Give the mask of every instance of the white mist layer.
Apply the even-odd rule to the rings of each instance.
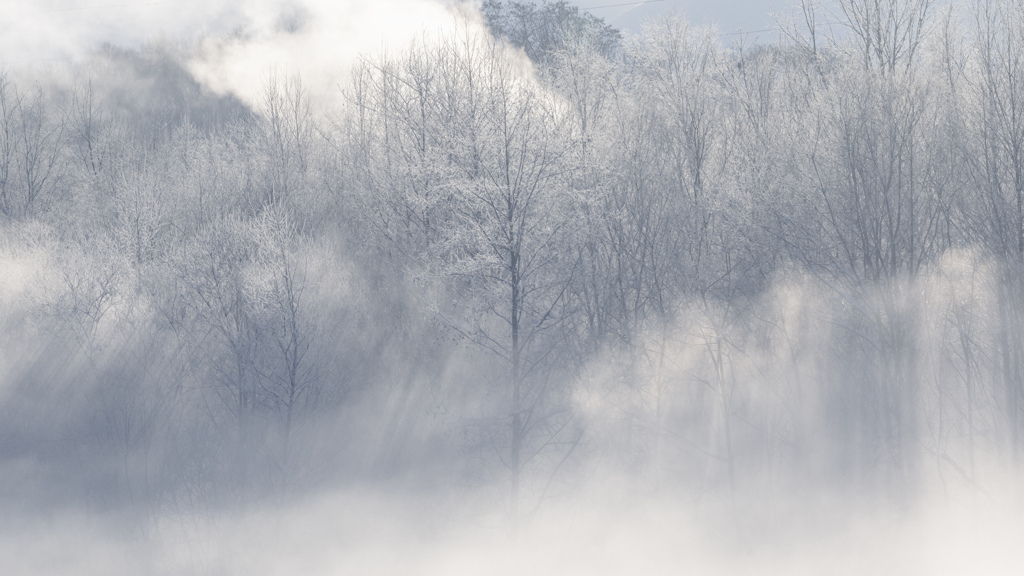
[[[0,66],[35,66],[55,60],[78,59],[105,44],[132,48],[151,42],[201,43],[188,65],[197,80],[216,93],[235,95],[250,105],[257,101],[270,78],[299,77],[313,98],[339,97],[339,86],[347,81],[349,72],[362,55],[401,50],[415,39],[424,40],[461,31],[483,32],[486,28],[474,5],[448,0],[255,0],[173,0],[118,4],[81,0],[41,3],[34,0],[13,0],[0,7]]]
[[[465,5],[426,0],[400,0],[316,2],[307,0],[290,3],[286,8],[278,4],[265,5],[248,12],[249,26],[241,35],[205,40],[198,56],[190,62],[190,68],[197,80],[219,93],[233,95],[248,103],[254,102],[263,91],[271,76],[299,77],[315,99],[340,94],[339,86],[347,82],[350,71],[361,56],[401,49],[416,37],[425,40],[467,29],[479,32],[485,29],[480,16]]]
[[[645,574],[788,575],[954,575],[963,574],[1012,575],[1024,572],[1024,558],[1018,553],[1024,526],[1019,490],[1006,484],[982,497],[973,492],[936,491],[913,511],[859,510],[850,500],[768,506],[698,502],[687,497],[644,501],[639,498],[594,497],[552,504],[525,529],[517,545],[512,544],[497,518],[473,514],[472,506],[374,490],[353,490],[320,495],[284,508],[270,507],[257,512],[196,517],[165,517],[145,536],[127,534],[124,520],[70,513],[0,532],[0,569],[10,576],[46,574],[244,574],[252,576],[358,574],[430,575],[525,574],[540,576]]]
[[[256,3],[234,0],[178,0],[143,2],[107,2],[92,0],[9,0],[0,5],[0,63],[18,65],[65,58],[75,59],[106,43],[128,47],[159,40],[177,41],[193,39],[210,34],[221,34],[248,25],[247,10]]]

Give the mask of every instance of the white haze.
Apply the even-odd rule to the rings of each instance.
[[[320,2],[307,0],[281,4],[256,5],[246,13],[249,24],[244,33],[226,38],[212,38],[203,42],[200,53],[190,64],[196,79],[220,93],[230,93],[248,102],[263,89],[268,73],[301,77],[314,96],[328,94],[346,82],[352,65],[360,56],[402,47],[412,38],[454,33],[459,25],[482,29],[479,16],[466,7],[429,0],[382,0],[374,2],[351,0]]]
[[[818,575],[951,576],[973,573],[994,576],[1021,574],[1024,568],[1018,545],[1024,535],[1024,512],[1019,489],[1008,485],[982,497],[972,490],[930,494],[913,512],[856,509],[856,502],[835,500],[793,503],[775,510],[752,503],[742,506],[686,499],[622,500],[620,494],[599,492],[570,503],[552,503],[517,543],[511,543],[497,518],[476,514],[474,498],[460,501],[366,488],[323,493],[285,507],[273,506],[241,513],[159,518],[146,539],[126,532],[131,519],[70,512],[51,518],[39,518],[0,531],[0,565],[8,576],[51,574],[105,575],[242,574],[249,576],[322,576],[346,574],[457,576],[478,574],[551,576],[643,574],[653,576],[684,574],[810,576]]]
[[[193,39],[208,34],[221,34],[250,24],[250,9],[245,7],[254,3],[228,0],[215,1],[175,0],[160,2],[107,2],[92,0],[6,0],[0,7],[0,60],[9,65],[30,64],[59,59],[75,59],[106,43],[122,46],[137,46],[151,41]]]
[[[926,486],[927,493],[908,509],[866,504],[834,495],[811,501],[759,498],[741,493],[729,502],[693,497],[684,490],[660,490],[661,500],[632,496],[645,490],[604,472],[579,480],[580,493],[551,499],[528,525],[517,543],[511,543],[493,490],[453,493],[410,483],[397,487],[323,489],[289,501],[241,511],[210,510],[205,516],[162,511],[143,519],[124,511],[104,516],[69,508],[38,516],[29,512],[0,516],[0,573],[12,576],[50,574],[243,574],[252,576],[354,574],[496,575],[739,574],[778,575],[857,574],[1023,574],[1024,496],[1016,480],[992,473],[981,490],[959,484]],[[148,42],[198,40],[187,69],[208,89],[253,104],[272,75],[298,76],[314,96],[336,93],[361,54],[399,51],[411,40],[483,28],[479,15],[463,6],[432,0],[245,2],[215,0],[141,3],[135,7],[97,2],[38,3],[32,0],[16,0],[0,5],[0,60],[13,65],[80,57],[106,42],[133,47]],[[0,252],[0,344],[0,401],[4,400],[3,382],[23,351],[13,347],[11,334],[23,329],[15,305],[29,285],[38,285],[48,262],[45,249],[17,253],[5,247]],[[38,463],[25,459],[0,468],[0,487],[32,484]],[[778,298],[788,310],[807,302],[793,283],[781,283]],[[586,414],[590,398],[580,398],[581,413]],[[680,352],[679,365],[697,362]]]
[[[155,42],[200,42],[187,67],[197,80],[216,93],[236,95],[244,102],[255,103],[270,77],[300,77],[315,98],[335,94],[360,56],[403,48],[412,38],[428,38],[461,30],[483,31],[482,20],[472,5],[452,0],[243,0],[173,0],[119,4],[77,0],[42,3],[32,0],[13,0],[0,5],[0,64],[18,67],[31,66],[58,60],[81,58],[104,44],[132,47]]]

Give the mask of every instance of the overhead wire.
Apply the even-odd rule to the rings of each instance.
[[[625,3],[607,5],[588,7],[580,7],[580,9],[585,10],[593,10],[607,8],[627,6],[636,6],[655,3],[660,2],[664,2],[668,0],[646,0],[642,1]]]
[[[638,6],[668,1],[669,0],[647,0],[643,1],[586,7],[579,7],[583,10],[594,10],[606,8],[629,6]],[[769,32],[781,32],[780,28],[774,27],[752,30],[740,30],[732,32],[721,32],[718,36],[734,36],[748,34],[753,34]],[[820,23],[824,25],[838,24],[838,22],[824,21]]]
[[[608,8],[630,6],[639,6],[667,1],[669,0],[646,0],[644,1],[630,2],[596,6],[584,7],[579,8],[586,11]],[[768,32],[777,32],[782,31],[778,28],[763,28],[765,29],[747,30],[740,30],[732,32],[725,32],[719,33],[719,36],[734,36],[748,34],[754,34]],[[833,24],[833,22],[822,22],[822,24]]]

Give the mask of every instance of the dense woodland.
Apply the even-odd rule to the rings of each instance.
[[[652,23],[641,37],[628,37],[562,3],[540,5],[489,0],[482,5],[492,36],[465,25],[459,34],[364,58],[335,94],[311,99],[300,78],[270,75],[257,102],[212,93],[191,78],[189,46],[106,47],[73,62],[0,73],[0,455],[4,507],[27,511],[61,505],[130,510],[141,520],[272,502],[347,483],[392,483],[429,492],[490,490],[513,530],[556,500],[612,476],[633,489],[716,495],[846,491],[908,501],[925,485],[983,485],[986,473],[1016,468],[1024,455],[1024,4],[1011,0],[978,0],[950,9],[929,0],[840,0],[830,16],[806,1],[775,44],[730,40],[676,17]]]

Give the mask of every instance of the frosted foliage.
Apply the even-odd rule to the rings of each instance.
[[[14,3],[0,18],[0,239],[0,573],[5,574],[825,574],[1019,574],[1024,507],[1024,102],[1024,12],[1017,1],[977,0],[966,7],[923,0],[794,3],[778,43],[757,43],[667,16],[628,36],[568,2],[438,2],[432,0],[213,2],[110,5]]]

